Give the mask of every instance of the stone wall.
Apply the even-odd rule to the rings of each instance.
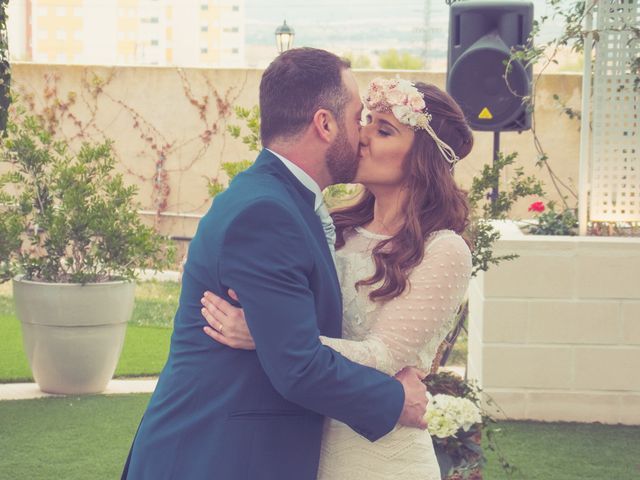
[[[493,408],[495,413],[516,419],[640,424],[640,238],[525,236],[511,224],[503,224],[496,254],[517,253],[521,257],[492,268],[472,281],[469,293],[470,303],[468,372],[501,410]]]

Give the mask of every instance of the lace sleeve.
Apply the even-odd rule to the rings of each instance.
[[[427,246],[423,262],[412,271],[409,278],[410,286],[403,294],[389,301],[380,308],[378,318],[370,333],[361,341],[320,337],[322,343],[334,349],[353,361],[372,367],[390,375],[394,374],[406,366],[417,366],[421,368],[428,368],[422,353],[428,345],[435,345],[431,357],[451,326],[451,322],[465,294],[471,274],[471,254],[461,236],[451,233],[435,237]]]

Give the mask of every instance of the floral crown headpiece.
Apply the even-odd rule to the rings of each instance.
[[[423,95],[411,82],[399,78],[393,79],[376,78],[370,82],[367,95],[364,99],[365,106],[371,111],[383,113],[392,112],[398,121],[416,130],[424,130],[430,135],[446,161],[453,167],[460,159],[452,148],[439,138],[431,126],[432,116],[426,107]]]

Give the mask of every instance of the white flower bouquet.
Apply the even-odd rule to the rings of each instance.
[[[487,429],[489,418],[481,411],[477,387],[448,372],[441,372],[429,375],[425,380],[429,394],[429,401],[425,418],[428,424],[428,430],[431,435],[437,459],[440,466],[442,478],[449,480],[457,480],[461,479],[482,480],[482,468],[486,461],[481,446],[481,441],[483,430],[490,433]]]
[[[429,403],[425,418],[428,424],[428,429],[431,435],[441,438],[453,437],[461,428],[464,432],[468,432],[472,426],[482,422],[480,409],[470,400],[466,398],[453,396],[444,394],[439,394],[432,396],[428,393],[429,399]]]

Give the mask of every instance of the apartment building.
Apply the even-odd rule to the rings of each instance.
[[[228,66],[244,66],[244,0],[10,0],[8,25],[11,59],[44,63],[129,65]]]

